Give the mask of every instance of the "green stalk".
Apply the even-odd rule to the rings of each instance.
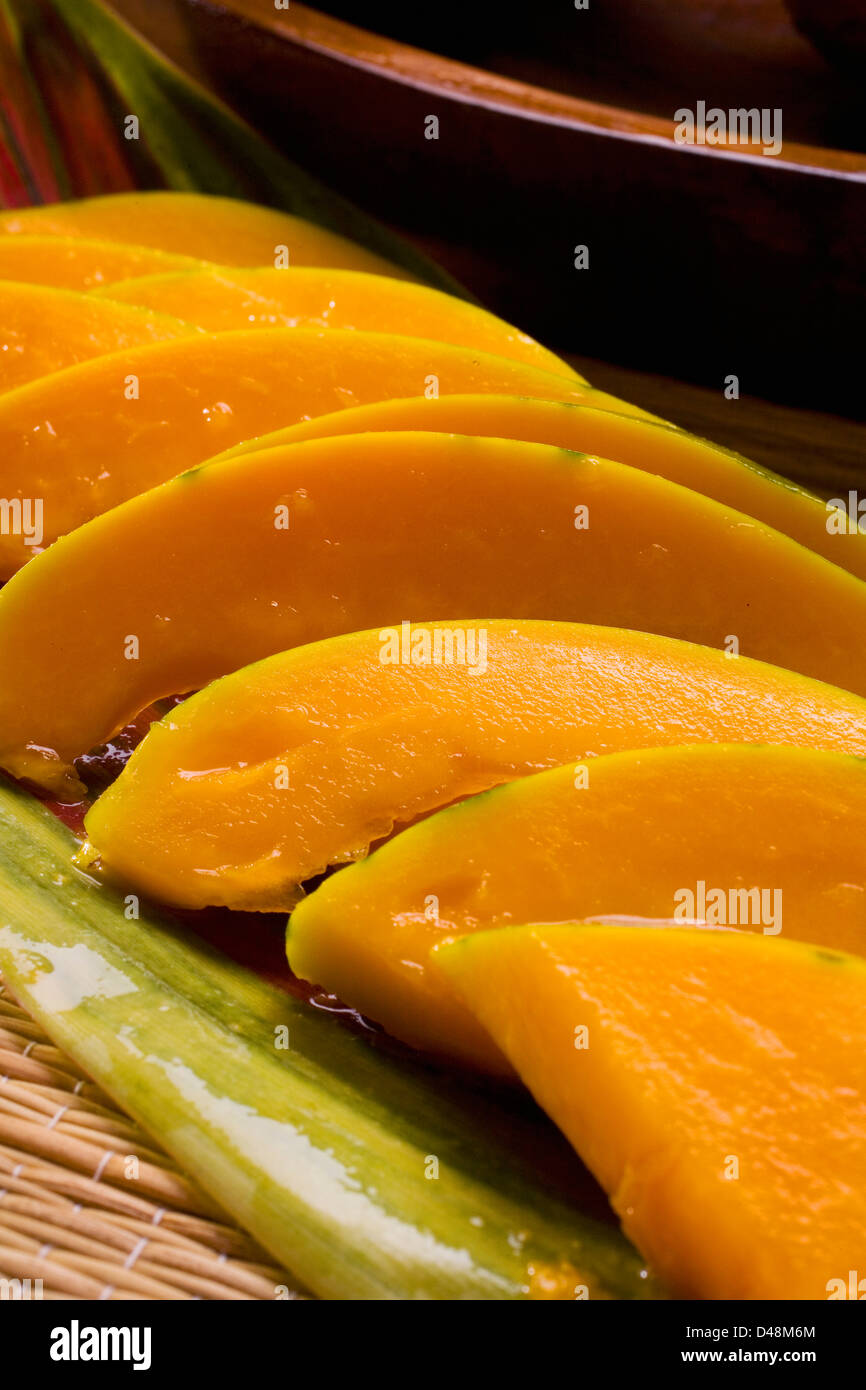
[[[560,1139],[519,1097],[502,1099],[389,1055],[327,1015],[271,987],[147,910],[128,921],[129,904],[71,867],[75,839],[49,812],[23,791],[2,783],[0,794],[0,966],[15,992],[55,1041],[147,1129],[213,1199],[251,1233],[309,1291],[328,1298],[520,1299],[528,1296],[533,1277],[560,1270],[565,1284],[584,1284],[592,1298],[648,1298],[663,1296],[615,1226],[585,1216],[563,1190]]]

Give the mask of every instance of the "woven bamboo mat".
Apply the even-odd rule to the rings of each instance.
[[[0,1280],[29,1280],[42,1298],[101,1300],[256,1300],[298,1297],[292,1282],[246,1234],[229,1224],[165,1153],[59,1050],[15,1000],[0,975]]]

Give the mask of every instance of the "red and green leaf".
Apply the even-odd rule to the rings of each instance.
[[[347,236],[405,268],[426,283],[465,296],[466,292],[428,258],[279,152],[218,99],[184,73],[114,13],[105,0],[0,0],[0,201],[8,207],[138,188],[173,188],[242,198],[280,208]],[[129,115],[138,117],[138,139],[126,139],[125,124]]]

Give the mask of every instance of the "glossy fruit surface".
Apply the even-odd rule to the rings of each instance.
[[[429,950],[444,938],[517,923],[595,918],[705,921],[866,954],[866,905],[863,892],[866,833],[866,762],[861,758],[809,750],[737,744],[633,750],[523,778],[437,813],[395,837],[364,861],[330,876],[292,912],[288,936],[288,960],[294,972],[332,992],[400,1038],[431,1051],[496,1065],[476,1024],[428,967]]]
[[[44,545],[123,501],[177,475],[242,440],[287,423],[372,400],[436,390],[512,391],[554,399],[579,400],[591,389],[578,381],[501,357],[423,339],[354,331],[276,328],[267,333],[254,330],[193,337],[115,353],[36,381],[0,398],[0,497],[27,499],[36,495],[43,500]],[[0,578],[9,576],[34,554],[22,534],[13,529],[0,536]]]
[[[523,927],[466,938],[436,952],[439,968],[503,1048],[540,1104],[555,1119],[608,1192],[626,1231],[681,1299],[822,1300],[849,1296],[850,1271],[861,1269],[866,1233],[866,1197],[861,1175],[866,1131],[866,963],[861,959],[797,943],[732,932],[560,925]]]
[[[4,392],[55,372],[106,354],[171,339],[190,337],[198,331],[195,326],[165,313],[95,298],[91,295],[33,285],[0,281],[0,392]]]
[[[203,263],[198,259],[133,244],[72,237],[23,235],[0,236],[0,279],[80,291],[88,291],[134,276],[145,276],[201,268]]]
[[[646,414],[599,391],[587,393],[579,404],[490,395],[447,395],[434,399],[389,400],[314,418],[242,444],[228,452],[239,454],[274,445],[348,433],[394,430],[424,430],[499,437],[546,443],[616,460],[686,486],[764,522],[859,577],[866,580],[866,537],[845,515],[833,514],[821,498],[743,457]]]
[[[625,749],[697,742],[734,741],[800,745],[866,754],[866,701],[779,668],[646,633],[545,621],[486,620],[410,626],[389,638],[376,630],[340,636],[280,653],[216,680],[153,725],[117,781],[104,791],[87,816],[86,829],[94,851],[116,879],[163,902],[193,907],[216,903],[235,908],[290,908],[297,884],[332,865],[358,858],[378,839],[433,808],[544,768]]]
[[[114,194],[58,203],[0,211],[0,235],[27,235],[77,237],[129,243],[225,264],[247,266],[280,264],[338,266],[409,278],[408,273],[356,243],[300,217],[237,199],[180,191],[147,191]]]
[[[37,556],[0,592],[0,763],[17,776],[63,778],[71,760],[105,740],[154,699],[195,689],[258,658],[339,633],[468,615],[577,621],[654,631],[721,648],[733,633],[743,653],[866,692],[866,654],[850,635],[866,625],[866,585],[788,539],[685,488],[628,467],[541,445],[461,436],[389,433],[343,437],[268,450],[195,469],[100,516]]]
[[[283,327],[351,329],[394,333],[456,344],[523,361],[559,375],[583,379],[560,358],[511,325],[475,305],[437,290],[380,275],[341,270],[218,267],[145,277],[110,286],[99,296],[148,308],[153,311],[185,317],[212,331]]]

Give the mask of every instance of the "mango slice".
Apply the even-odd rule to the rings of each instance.
[[[430,401],[418,397],[387,401],[317,417],[234,446],[224,457],[314,438],[369,431],[418,430],[492,436],[546,443],[614,459],[684,485],[766,523],[861,578],[866,580],[866,535],[847,525],[834,525],[828,505],[814,494],[734,453],[623,406],[614,398],[604,399],[600,393],[577,405],[489,395],[447,395]]]
[[[720,647],[734,634],[743,652],[861,693],[866,690],[866,654],[852,636],[866,626],[866,585],[783,536],[694,492],[632,468],[537,444],[459,436],[393,433],[312,441],[204,466],[109,511],[38,555],[0,592],[0,764],[18,776],[64,776],[72,759],[103,741],[155,698],[192,689],[263,656],[338,633],[464,614],[573,620],[652,631]]]
[[[861,1270],[866,1231],[863,1153],[866,1146],[866,962],[855,957],[735,932],[560,925],[520,927],[461,940],[434,952],[437,968],[504,1050],[538,1101],[560,1127],[607,1191],[629,1237],[676,1295],[689,1299],[823,1300],[848,1296],[850,1270]]]
[[[332,875],[293,911],[288,936],[288,960],[296,975],[325,987],[410,1044],[496,1069],[498,1059],[477,1023],[428,966],[429,950],[443,938],[514,923],[596,918],[703,920],[862,953],[866,950],[866,895],[863,888],[866,835],[866,762],[835,752],[729,744],[621,752],[521,779],[446,809],[403,832],[362,862]]]
[[[398,1300],[575,1298],[576,1283],[597,1299],[658,1299],[665,1294],[601,1207],[593,1181],[580,1173],[569,1179],[569,1160],[552,1128],[539,1124],[531,1108],[408,1064],[240,965],[141,905],[133,921],[124,900],[69,871],[75,846],[70,832],[33,797],[0,780],[0,969],[22,1003],[49,1029],[57,1045],[111,1093],[219,1206],[253,1234],[302,1287],[326,1299]],[[8,1167],[12,1087],[3,1083],[4,1181]],[[8,1228],[2,1245],[4,1266],[19,1268]],[[425,1180],[431,1153],[439,1160],[440,1181]],[[136,1189],[131,1179],[113,1190],[126,1202]],[[45,1104],[46,1119],[55,1112],[63,1093]],[[3,994],[4,1026],[10,1005]]]
[[[410,273],[346,238],[299,217],[245,201],[199,193],[175,191],[150,191],[113,194],[52,204],[0,211],[0,235],[75,237],[131,243],[226,265],[310,265],[342,267],[412,279]]]
[[[568,364],[505,321],[472,304],[437,290],[399,280],[347,270],[248,268],[220,267],[145,277],[110,286],[100,295],[162,313],[184,317],[212,331],[281,327],[330,328],[387,332],[468,346],[534,365],[557,374],[583,380]]]
[[[0,278],[78,291],[89,291],[118,280],[201,268],[205,263],[196,258],[132,244],[58,236],[0,235]]]
[[[580,400],[592,388],[523,363],[428,340],[352,331],[273,328],[268,334],[255,331],[196,336],[104,356],[10,392],[0,399],[0,498],[42,502],[43,545],[132,496],[177,475],[236,442],[277,425],[369,401],[431,390],[511,391],[555,399]],[[35,549],[21,527],[4,526],[0,532],[0,578],[6,578],[32,557]]]
[[[40,286],[0,281],[0,391],[5,391],[51,373],[98,356],[141,345],[190,336],[201,331],[197,327],[162,312],[95,298],[91,295]]]
[[[288,909],[297,885],[333,864],[360,857],[378,837],[443,804],[543,768],[628,748],[735,740],[811,746],[866,755],[866,701],[775,667],[646,633],[541,621],[487,620],[402,628],[393,645],[377,630],[340,636],[275,655],[214,682],[152,726],[118,780],[105,791],[85,818],[92,849],[119,881],[163,902],[195,908],[211,904],[247,909]],[[417,660],[395,660],[402,648]]]

